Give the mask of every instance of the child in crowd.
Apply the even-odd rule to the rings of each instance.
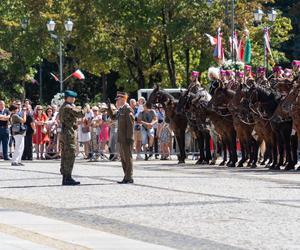
[[[173,133],[171,129],[170,128],[169,124],[164,121],[163,121],[161,129],[159,132],[158,136],[160,141],[161,153],[161,160],[167,160],[171,159],[170,156],[171,148],[171,144]]]

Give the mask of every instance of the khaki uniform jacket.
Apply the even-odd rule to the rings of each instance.
[[[117,111],[113,112],[112,110],[108,109],[109,116],[113,119],[117,119],[118,123],[118,126],[117,141],[122,144],[127,143],[133,143],[134,139],[133,133],[134,127],[134,117],[133,112],[129,105],[127,103]]]

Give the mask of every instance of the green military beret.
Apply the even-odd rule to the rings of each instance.
[[[77,97],[77,93],[71,90],[66,90],[64,94],[65,98],[69,97],[73,97],[76,98]]]

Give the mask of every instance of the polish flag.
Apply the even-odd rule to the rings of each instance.
[[[206,33],[204,34],[208,37],[211,44],[213,46],[217,44],[217,38],[214,37]]]
[[[72,75],[74,78],[81,80],[85,79],[85,77],[83,73],[79,70],[79,69],[75,71]]]
[[[59,81],[59,78],[54,74],[50,72],[50,74],[54,79],[55,81]]]

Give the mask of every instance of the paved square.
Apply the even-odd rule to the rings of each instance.
[[[95,230],[99,232],[112,234],[141,242],[149,243],[168,248],[183,249],[300,249],[299,231],[300,227],[300,176],[298,172],[271,172],[261,167],[257,169],[234,169],[206,166],[195,166],[191,160],[185,165],[176,165],[176,161],[143,161],[135,162],[134,176],[135,180],[135,185],[119,185],[115,182],[122,179],[122,171],[119,162],[99,162],[93,163],[82,161],[77,161],[74,173],[77,179],[81,181],[82,185],[77,187],[62,187],[58,161],[36,161],[26,163],[26,167],[11,167],[8,163],[0,162],[0,207],[4,209],[0,214],[0,233],[8,233],[4,229],[6,224],[9,228],[11,222],[3,219],[7,211],[19,211],[79,226],[87,230]],[[60,240],[64,243],[76,244],[68,239],[60,239],[51,234],[51,238]],[[111,246],[117,246],[118,242],[111,239]],[[78,245],[82,247],[95,248],[83,243]],[[23,226],[21,229],[32,231],[32,228]],[[16,237],[19,235],[10,235],[9,237]],[[1,235],[0,242],[5,238]],[[52,247],[51,242],[46,247]]]

